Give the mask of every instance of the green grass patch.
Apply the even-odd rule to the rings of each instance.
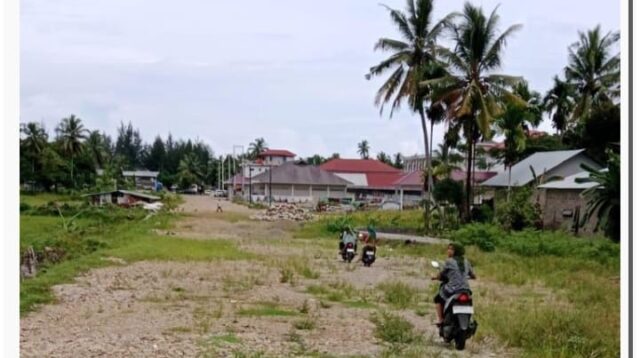
[[[418,291],[410,286],[403,282],[385,282],[378,285],[377,288],[383,293],[384,301],[395,308],[402,309],[408,308],[415,303]]]
[[[307,318],[300,320],[294,322],[293,325],[294,328],[300,330],[310,330],[314,329],[316,325],[314,320],[310,319],[312,318],[307,317]]]
[[[298,315],[298,312],[280,307],[276,303],[270,302],[263,302],[251,307],[242,309],[237,312],[238,315],[243,316],[273,317],[276,316],[294,316]]]
[[[414,325],[399,315],[387,312],[379,312],[372,314],[370,319],[375,326],[374,335],[378,338],[386,342],[394,344],[409,344],[415,342],[419,339],[419,335],[414,329]]]

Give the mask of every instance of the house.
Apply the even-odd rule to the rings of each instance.
[[[589,157],[583,149],[567,150],[560,151],[538,152],[533,154],[512,166],[509,179],[509,170],[506,170],[481,183],[481,186],[497,189],[510,187],[520,187],[534,182],[534,177],[531,168],[535,174],[535,179],[543,183],[556,179],[563,179],[584,170],[580,166],[584,164],[594,168],[599,168],[603,167]]]
[[[127,179],[131,179],[134,183],[137,190],[156,190],[159,183],[157,179],[159,172],[146,170],[142,170],[126,171],[122,170],[122,176]],[[96,172],[97,176],[102,176],[105,170],[101,169],[97,169]]]
[[[584,227],[577,227],[585,213],[587,202],[581,195],[584,190],[594,187],[597,184],[592,182],[580,183],[575,182],[577,178],[588,178],[588,172],[583,171],[569,176],[562,180],[552,181],[538,186],[539,200],[540,205],[543,215],[543,224],[545,228],[557,229],[561,229],[577,233],[588,234],[592,233],[596,226],[597,220],[595,215],[588,221]]]
[[[395,194],[397,189],[393,184],[405,174],[400,170],[377,160],[371,159],[346,159],[336,158],[328,161],[319,166],[322,170],[330,172],[351,183],[349,186],[348,191],[352,193],[358,198],[371,197],[381,199]]]
[[[141,190],[155,190],[157,185],[157,178],[160,173],[156,171],[142,170],[136,170],[132,171],[123,171],[122,173],[123,177],[132,179],[135,185],[136,189]]]
[[[248,194],[250,192],[253,200],[267,200],[270,194],[275,201],[298,202],[316,202],[322,199],[340,199],[353,196],[347,192],[347,187],[350,182],[316,166],[306,165],[299,165],[290,161],[288,161],[280,165],[271,167],[271,170],[256,176],[252,177],[249,181],[244,183],[244,192]]]
[[[150,203],[159,201],[162,198],[138,192],[123,190],[113,190],[115,191],[102,192],[83,195],[84,197],[88,197],[93,205],[113,204],[123,206],[130,206],[140,202]]]
[[[241,164],[241,172],[236,174],[227,180],[225,180],[223,184],[230,194],[235,192],[244,191],[243,188],[248,188],[248,184],[252,178],[262,174],[268,172],[269,168],[281,165],[282,164],[294,161],[296,154],[284,149],[266,149],[260,153],[254,161],[246,161]]]

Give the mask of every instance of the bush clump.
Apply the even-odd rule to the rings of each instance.
[[[466,246],[472,245],[476,246],[483,251],[494,251],[500,240],[506,233],[498,227],[490,224],[471,223],[450,234],[449,239],[459,242]]]

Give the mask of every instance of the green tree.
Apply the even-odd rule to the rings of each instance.
[[[464,158],[457,152],[448,146],[447,143],[442,143],[437,146],[440,148],[434,151],[434,175],[436,179],[441,179],[449,178],[451,174],[454,170],[461,170],[460,165]]]
[[[98,130],[92,130],[89,134],[85,143],[88,152],[93,161],[98,168],[104,168],[108,157],[108,153],[104,141],[104,137]]]
[[[35,178],[38,167],[39,160],[42,153],[48,145],[48,135],[42,125],[34,122],[27,123],[22,123],[20,126],[21,137],[20,144],[21,159],[30,162],[31,180]]]
[[[369,151],[370,147],[368,141],[366,140],[362,140],[362,141],[358,143],[358,153],[361,157],[363,159],[369,159]]]
[[[266,150],[268,145],[265,140],[264,138],[256,138],[253,142],[249,144],[249,151],[250,159],[256,159],[262,152]]]
[[[56,130],[61,148],[63,152],[70,157],[70,176],[72,185],[75,187],[74,167],[74,157],[83,151],[84,147],[83,141],[87,138],[86,134],[87,132],[82,123],[81,119],[72,114],[68,118],[63,118]]]
[[[153,171],[160,171],[164,169],[165,160],[167,155],[164,143],[160,136],[156,136],[156,137],[150,149],[147,157],[145,163],[146,168]]]
[[[619,96],[620,84],[620,60],[619,53],[612,54],[613,49],[620,37],[619,33],[609,32],[603,36],[599,25],[592,30],[586,32],[579,32],[579,41],[569,46],[569,63],[565,70],[566,81],[573,86],[577,93],[576,105],[572,115],[574,119],[588,117],[594,108],[606,102],[610,102]]]
[[[581,165],[589,174],[589,178],[576,178],[577,183],[591,182],[596,183],[596,185],[584,191],[581,195],[587,199],[587,207],[581,223],[583,226],[593,215],[597,215],[597,222],[596,229],[603,229],[605,234],[612,240],[616,242],[620,242],[620,200],[621,196],[620,187],[620,156],[609,149],[606,154],[609,156],[606,170],[598,170],[585,165]]]
[[[543,100],[543,110],[551,116],[551,120],[554,127],[562,137],[570,124],[570,119],[575,107],[574,95],[575,95],[573,86],[555,76],[553,80],[554,82],[553,86],[546,94]]]
[[[376,159],[381,162],[382,162],[391,166],[393,166],[393,163],[390,156],[388,155],[383,151],[382,151],[377,154]]]
[[[203,169],[202,164],[194,154],[191,153],[186,155],[180,162],[178,170],[178,179],[180,184],[183,188],[188,186],[192,184],[201,184],[203,177]]]
[[[423,81],[421,85],[432,86],[434,92],[432,98],[435,102],[442,101],[447,104],[448,111],[447,117],[458,124],[451,127],[462,131],[467,143],[466,202],[464,206],[464,216],[466,221],[470,221],[470,209],[472,194],[472,163],[475,144],[481,135],[489,136],[492,121],[501,115],[507,102],[523,106],[527,104],[508,89],[522,81],[521,77],[493,74],[502,64],[502,58],[507,39],[516,31],[521,28],[521,25],[512,25],[505,31],[499,34],[497,8],[487,17],[480,7],[475,7],[469,3],[465,3],[461,21],[451,27],[455,44],[453,50],[443,49],[439,51],[449,64],[454,73],[438,79]]]
[[[398,169],[403,169],[403,157],[401,153],[399,152],[394,155],[394,157],[393,166]]]
[[[133,128],[132,122],[129,122],[126,127],[122,122],[118,130],[118,134],[115,146],[115,154],[120,156],[124,159],[126,168],[131,169],[137,169],[142,163],[143,145],[139,130]]]

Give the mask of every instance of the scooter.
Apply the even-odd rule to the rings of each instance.
[[[356,238],[354,234],[348,231],[343,231],[341,235],[340,249],[340,253],[342,257],[343,261],[351,263],[356,254],[357,248],[357,243]]]
[[[362,262],[365,267],[370,267],[372,263],[374,263],[376,258],[376,254],[377,248],[373,244],[368,242],[368,234],[364,233],[360,233],[359,236],[361,240],[365,243],[362,253]]]
[[[455,342],[455,348],[458,350],[464,350],[466,344],[466,340],[475,334],[478,324],[473,317],[474,310],[471,290],[459,290],[446,300],[443,311],[444,315],[444,320],[439,329],[439,334],[447,344],[454,340]],[[430,262],[434,268],[439,268],[440,264],[436,261]]]

